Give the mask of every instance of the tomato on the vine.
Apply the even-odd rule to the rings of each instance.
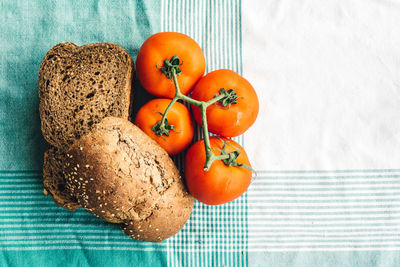
[[[153,131],[153,127],[162,119],[162,115],[171,101],[170,99],[153,99],[147,103],[139,110],[135,119],[135,124],[167,151],[168,154],[173,155],[177,154],[183,151],[192,141],[194,132],[193,127],[193,123],[190,112],[186,106],[178,102],[175,102],[167,114],[167,121],[168,125],[172,125],[174,128],[168,131],[169,136],[164,135],[160,136]]]
[[[244,78],[233,71],[225,69],[221,69],[209,73],[201,79],[196,85],[192,93],[192,98],[201,101],[210,101],[215,95],[219,94],[220,89],[225,89],[226,91],[233,89],[237,97],[235,100],[236,103],[228,104],[224,106],[219,102],[209,106],[207,109],[207,119],[209,131],[213,133],[228,137],[233,137],[244,133],[255,121],[257,117],[259,109],[259,103],[257,95],[251,84]],[[197,123],[201,126],[201,112],[199,107],[192,105],[194,117]]]
[[[206,159],[206,154],[204,146],[204,139],[195,143],[188,151],[185,161],[185,176],[186,184],[190,193],[199,201],[209,205],[219,205],[234,200],[244,193],[250,185],[252,174],[250,170],[244,167],[236,166],[228,166],[221,160],[214,161],[208,171],[203,170]],[[225,151],[229,153],[239,149],[241,152],[235,161],[239,164],[244,164],[251,168],[246,152],[240,145],[231,139],[223,138],[210,138],[210,143],[212,150],[215,155],[219,155],[223,145],[223,141],[226,141]]]
[[[147,91],[158,97],[173,98],[175,94],[174,82],[162,72],[162,68],[166,59],[170,59],[174,56],[178,56],[181,63],[180,68],[181,72],[177,78],[180,86],[181,93],[185,95],[191,92],[195,84],[203,75],[205,71],[205,57],[199,45],[191,38],[185,34],[174,32],[163,32],[152,35],[144,42],[139,51],[137,57],[136,65],[138,77],[140,82]]]

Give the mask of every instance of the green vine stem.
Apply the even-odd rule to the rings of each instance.
[[[237,96],[233,88],[226,91],[225,89],[221,88],[218,94],[212,99],[206,102],[196,100],[181,93],[177,77],[181,72],[180,67],[182,64],[177,56],[173,56],[170,60],[168,59],[164,60],[164,65],[161,69],[162,73],[166,75],[170,80],[172,77],[175,88],[175,96],[169,104],[163,114],[161,121],[154,125],[152,129],[156,134],[160,136],[164,135],[169,136],[169,130],[174,129],[173,125],[168,125],[167,114],[175,102],[179,100],[185,101],[200,108],[201,112],[203,133],[204,137],[204,143],[206,155],[206,159],[204,167],[205,172],[209,170],[213,162],[217,160],[223,160],[224,163],[229,166],[242,166],[236,163],[236,159],[240,152],[237,148],[235,151],[228,153],[223,148],[220,155],[215,155],[212,151],[210,143],[206,113],[207,107],[218,102],[220,102],[222,106],[225,106],[237,103]],[[223,141],[223,147],[225,147],[225,143]]]

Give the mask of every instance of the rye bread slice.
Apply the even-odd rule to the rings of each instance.
[[[44,154],[43,179],[43,183],[45,188],[45,194],[49,194],[57,205],[63,208],[67,209],[74,212],[77,208],[81,208],[77,201],[70,193],[66,186],[62,169],[62,165],[68,160],[65,154],[55,147],[50,147]]]
[[[108,117],[98,124],[92,131],[75,142],[66,153],[68,158],[63,167],[67,187],[80,205],[91,213],[109,222],[122,224],[121,229],[134,239],[149,241],[161,241],[173,235],[181,229],[190,216],[194,202],[193,197],[187,192],[183,180],[173,162],[166,152],[154,141],[128,120],[112,117]]]
[[[88,133],[96,124],[106,117],[111,116],[129,119],[131,110],[132,98],[132,92],[131,87],[134,68],[132,58],[122,47],[112,43],[97,43],[78,46],[72,43],[60,43],[49,50],[44,59],[39,70],[39,96],[40,100],[39,109],[41,121],[41,127],[44,138],[52,145],[60,149],[66,150],[75,140]]]

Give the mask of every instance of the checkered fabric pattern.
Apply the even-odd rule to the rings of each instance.
[[[198,0],[42,1],[0,0],[0,266],[266,266],[400,266],[400,171],[398,164],[400,142],[399,131],[399,38],[396,31],[400,22],[400,6],[397,0],[378,1],[374,0],[297,0]],[[114,42],[125,48],[134,59],[142,43],[152,34],[161,31],[175,31],[188,34],[199,43],[206,57],[207,72],[223,68],[234,70],[252,83],[258,94],[261,105],[258,120],[243,136],[234,139],[246,149],[256,172],[248,191],[236,200],[221,206],[207,206],[196,201],[191,218],[178,234],[160,243],[135,241],[124,235],[117,225],[107,223],[82,210],[70,212],[56,206],[49,196],[43,195],[42,174],[43,154],[47,146],[41,135],[37,91],[37,73],[44,55],[55,44],[68,41],[80,45],[96,42]],[[136,79],[134,111],[150,97]],[[184,156],[173,158],[182,171]],[[202,132],[196,127],[196,139],[202,138]]]
[[[196,201],[192,215],[183,229],[175,236],[168,240],[168,264],[172,266],[210,266],[214,264],[225,266],[247,266],[247,193],[238,199],[230,203],[219,206],[209,206]],[[161,7],[161,27],[163,31],[182,32],[194,38],[200,45],[206,57],[206,72],[224,68],[233,70],[240,74],[242,72],[241,57],[241,1],[213,1],[177,0],[171,1],[163,0]],[[244,135],[234,139],[243,146]],[[183,157],[177,157],[178,166],[183,166]],[[201,128],[197,127],[197,138],[202,138]]]
[[[82,44],[90,42],[111,41],[122,45],[134,57],[143,40],[158,31],[176,31],[188,34],[200,44],[206,56],[207,72],[225,67],[241,74],[241,4],[239,0],[211,1],[177,1],[163,0],[159,1],[123,1],[117,5],[100,2],[95,4],[79,2],[76,7],[65,1],[56,1],[53,7],[39,1],[25,2],[1,2],[1,30],[6,37],[0,41],[2,75],[13,69],[20,72],[19,68],[24,65],[27,75],[23,81],[18,74],[1,76],[2,93],[6,102],[2,109],[0,136],[7,144],[1,148],[0,195],[0,250],[4,255],[0,267],[13,252],[24,253],[34,252],[36,256],[31,255],[24,257],[41,266],[44,260],[53,259],[53,265],[58,265],[66,255],[75,251],[85,251],[85,257],[73,255],[74,261],[80,264],[84,258],[87,265],[97,257],[100,263],[105,265],[108,259],[116,259],[119,252],[124,254],[116,262],[124,265],[124,261],[137,261],[151,265],[186,266],[247,266],[247,195],[225,205],[214,207],[195,202],[193,213],[184,228],[175,236],[161,243],[138,242],[125,236],[116,225],[107,223],[82,210],[70,212],[55,205],[50,197],[43,195],[41,160],[46,145],[40,134],[40,124],[37,112],[37,81],[36,74],[46,50],[58,42],[70,41]],[[30,143],[34,141],[38,147],[16,156],[20,142]],[[53,40],[37,44],[31,43],[35,36],[32,31],[44,36],[57,36]],[[13,105],[23,107],[12,116],[18,115],[14,125],[10,124],[10,117],[5,114]],[[47,17],[40,13],[46,9],[59,11],[56,19],[53,13]],[[183,155],[174,159],[181,170],[183,165]],[[25,120],[31,118],[25,123],[33,129],[25,134],[23,127]],[[40,44],[40,52],[27,56]],[[23,131],[15,136],[16,124]],[[14,98],[5,94],[12,91],[17,92]],[[78,24],[86,24],[87,30],[79,28]],[[25,40],[18,49],[19,37]],[[197,139],[202,137],[201,132],[197,127]],[[243,136],[235,139],[243,145]],[[30,59],[30,65],[26,65],[24,57]],[[21,19],[19,26],[11,24]],[[15,44],[16,48],[10,47],[9,43]],[[15,142],[15,137],[19,138],[19,142]],[[7,262],[12,265],[13,259]],[[30,101],[28,106],[25,101]]]

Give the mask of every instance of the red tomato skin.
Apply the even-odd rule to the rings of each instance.
[[[135,119],[135,124],[143,131],[159,144],[163,148],[164,148],[169,155],[175,155],[180,153],[188,147],[193,139],[194,131],[194,125],[190,112],[186,106],[179,102],[175,102],[174,104],[167,114],[168,123],[175,126],[175,131],[169,131],[169,136],[157,136],[152,129],[155,124],[162,119],[162,115],[156,112],[164,113],[164,112],[171,101],[171,99],[153,99],[145,104],[138,112]]]
[[[174,56],[178,56],[182,64],[180,68],[182,72],[177,78],[179,83],[181,93],[186,95],[190,93],[197,81],[204,75],[205,69],[205,57],[199,45],[190,37],[184,34],[175,32],[161,32],[150,36],[142,45],[138,53],[136,63],[136,69],[139,80],[143,87],[150,93],[158,97],[173,98],[176,92],[173,80],[168,78],[161,72],[161,68],[164,64],[164,59],[170,59]]]
[[[231,201],[242,195],[248,188],[251,182],[252,174],[250,170],[243,167],[226,166],[221,160],[214,161],[209,171],[204,171],[203,167],[206,159],[204,145],[204,141],[202,140],[197,142],[188,150],[185,161],[185,179],[189,192],[200,202],[210,205],[220,205]],[[244,150],[239,144],[230,139],[222,138],[222,139],[233,145],[242,151],[237,160],[238,164],[245,164],[250,167],[250,163]],[[218,154],[216,148],[222,149],[222,142],[217,138],[210,138],[211,147],[214,149],[213,153]],[[226,146],[227,152],[233,151],[233,147]]]
[[[259,103],[257,95],[251,84],[244,78],[238,74],[230,70],[225,69],[221,69],[209,73],[201,79],[196,85],[192,93],[192,98],[201,101],[209,101],[223,88],[227,90],[234,89],[238,97],[237,104],[233,104],[227,107],[223,107],[217,104],[212,105],[207,108],[207,119],[209,131],[216,134],[227,137],[233,137],[241,135],[253,125],[258,115],[259,109]],[[201,112],[199,107],[192,105],[192,109],[195,120],[199,125],[202,125],[201,118]]]

